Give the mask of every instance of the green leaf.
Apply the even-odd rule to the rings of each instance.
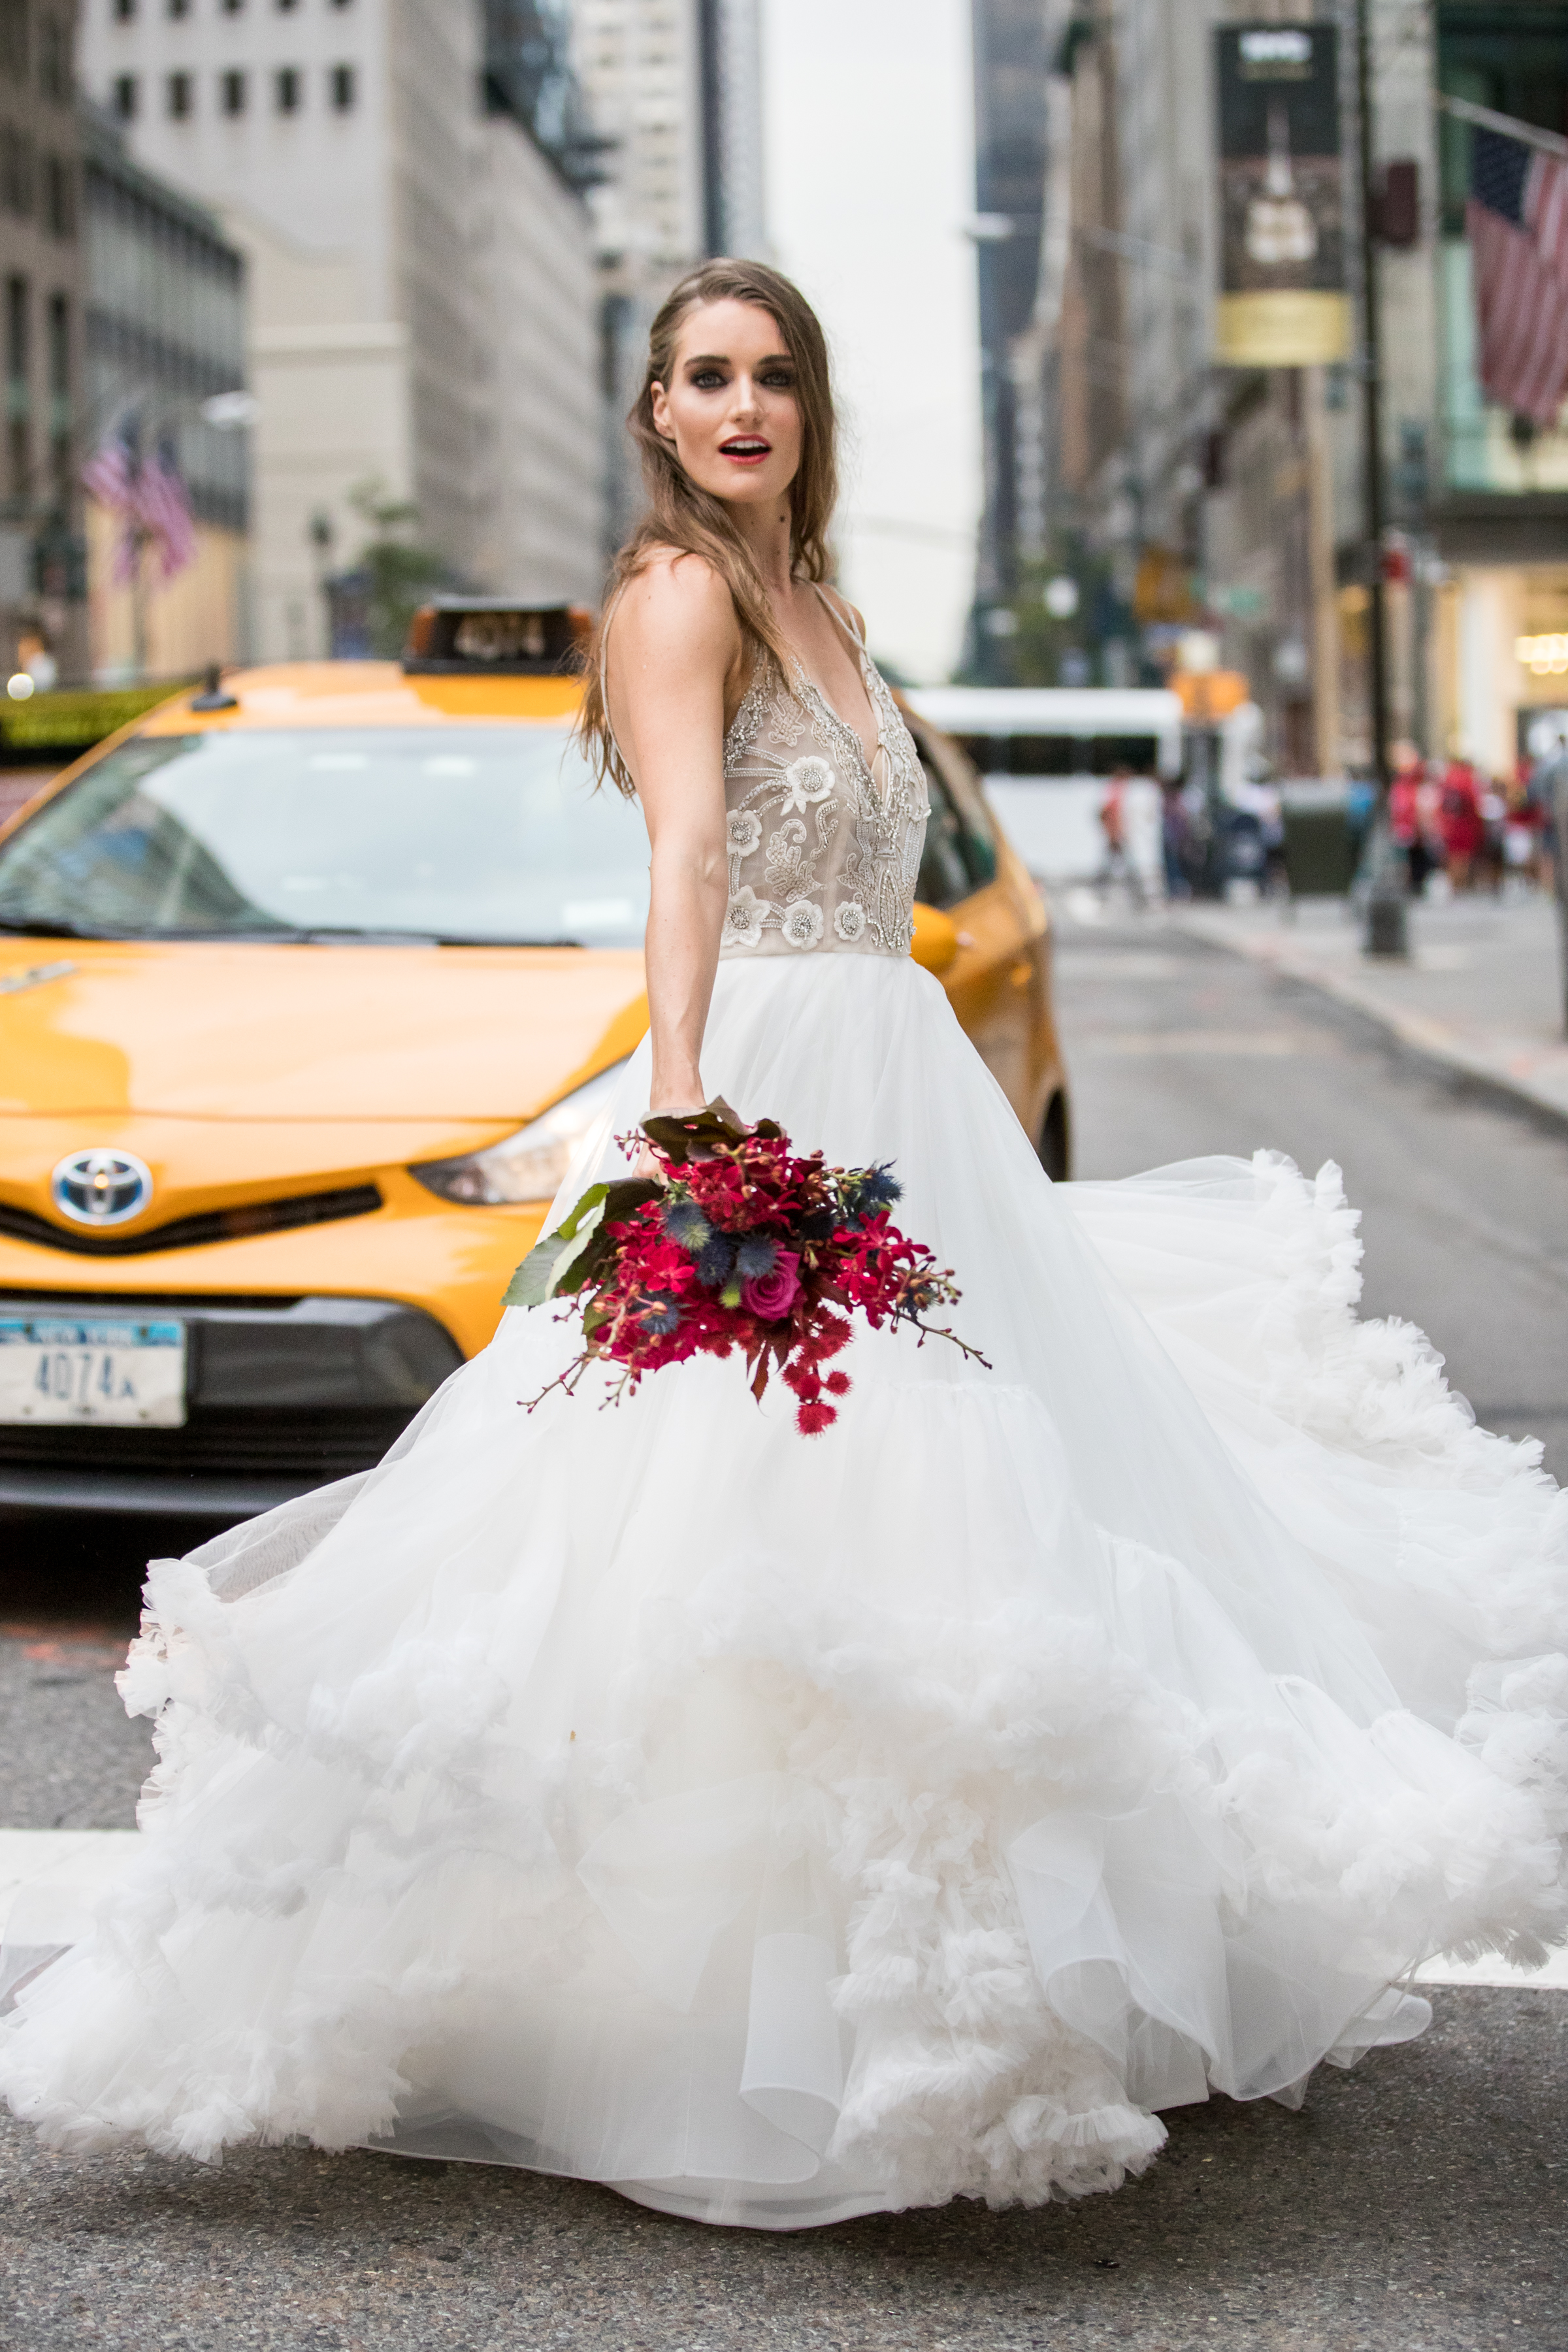
[[[648,1180],[625,1179],[589,1187],[560,1226],[539,1241],[515,1271],[502,1297],[503,1306],[536,1306],[561,1293],[574,1293],[592,1278],[594,1268],[611,1251],[606,1228],[661,1194],[662,1187]]]

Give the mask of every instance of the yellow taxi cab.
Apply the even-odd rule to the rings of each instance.
[[[647,1027],[641,943],[647,900],[647,841],[637,807],[591,783],[570,734],[582,690],[570,668],[585,613],[449,598],[418,614],[404,663],[328,662],[253,669],[178,696],[86,757],[0,831],[0,1508],[171,1512],[230,1520],[374,1463],[444,1379],[492,1336],[506,1280],[534,1241],[569,1157]],[[933,801],[914,940],[1054,1175],[1067,1173],[1068,1106],[1051,1013],[1047,911],[958,749],[910,714]]]

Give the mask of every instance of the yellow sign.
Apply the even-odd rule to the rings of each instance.
[[[1205,672],[1173,672],[1168,680],[1169,687],[1180,697],[1184,720],[1193,725],[1215,724],[1250,700],[1249,680],[1243,673],[1217,670]]]
[[[1268,367],[1289,367],[1333,363],[1349,356],[1352,347],[1350,299],[1342,293],[1284,289],[1220,295],[1215,304],[1215,358],[1220,363]]]

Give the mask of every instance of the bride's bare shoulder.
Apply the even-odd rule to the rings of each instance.
[[[842,620],[850,627],[862,645],[866,642],[866,625],[863,614],[836,588],[825,583],[820,587],[820,593]]]
[[[655,547],[626,583],[620,603],[628,635],[642,654],[650,655],[679,651],[686,657],[719,655],[727,667],[741,636],[731,593],[721,572],[701,555],[668,547]]]

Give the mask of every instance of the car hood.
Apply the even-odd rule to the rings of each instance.
[[[120,942],[11,938],[0,941],[0,1111],[37,1114],[133,1112],[217,1119],[516,1120],[529,1116],[634,1046],[646,1026],[642,954],[630,950]]]

